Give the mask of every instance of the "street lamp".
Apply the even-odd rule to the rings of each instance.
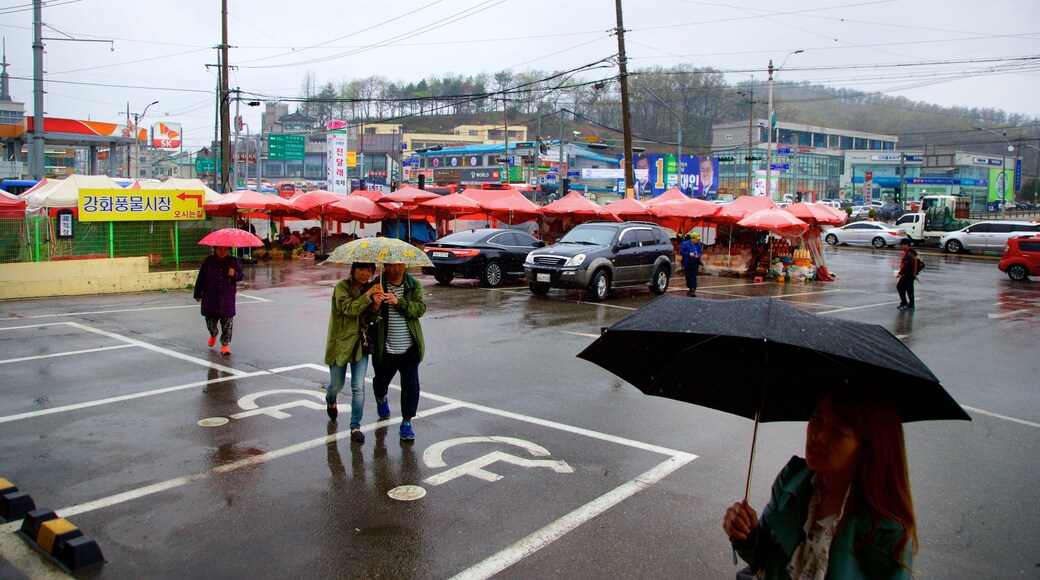
[[[634,78],[631,80],[644,89],[677,118],[677,136],[676,147],[677,149],[676,164],[677,171],[681,163],[682,124],[682,116],[666,103],[651,90],[636,79]]]
[[[137,136],[140,120],[144,118],[148,110],[151,106],[159,103],[159,101],[153,101],[146,106],[140,115],[136,114],[133,115],[134,121],[133,129],[134,149],[134,153],[139,153],[139,146]],[[127,177],[133,178],[131,167],[131,148],[127,147]],[[128,106],[128,124],[129,122],[129,104]]]
[[[775,113],[773,109],[773,86],[774,72],[778,72],[783,69],[787,59],[792,55],[804,52],[804,50],[800,49],[787,54],[779,67],[774,69],[772,60],[769,61],[768,70],[768,131],[766,155],[766,195],[772,197],[771,184],[771,178],[772,170],[771,166],[773,142],[773,134],[775,123]]]
[[[1003,210],[1007,202],[1006,197],[1006,153],[1014,152],[1014,148],[1006,138],[1006,131],[999,133],[990,129],[979,127],[973,127],[974,129],[982,131],[988,132],[1001,138],[1007,147],[1006,152],[1002,148],[1002,157],[999,181],[1001,186],[1001,209]]]

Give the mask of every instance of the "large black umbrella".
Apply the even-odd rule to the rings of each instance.
[[[863,389],[887,393],[895,401],[904,422],[949,419],[971,420],[970,416],[949,395],[926,365],[896,337],[881,326],[810,314],[780,300],[765,298],[710,300],[661,296],[613,325],[578,355],[616,374],[645,393],[683,401],[755,419],[755,437],[759,421],[807,421],[817,403],[821,387]]]

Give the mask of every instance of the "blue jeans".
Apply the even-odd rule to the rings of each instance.
[[[365,390],[364,385],[369,359],[369,355],[363,355],[359,361],[350,363],[351,385],[352,396],[351,403],[351,410],[350,429],[359,429],[361,423],[365,400]],[[337,396],[344,387],[346,367],[331,365],[329,367],[331,380],[327,387],[326,402],[331,405],[336,402]]]

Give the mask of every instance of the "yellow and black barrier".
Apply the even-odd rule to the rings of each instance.
[[[85,536],[82,531],[66,519],[58,517],[53,510],[45,509],[36,509],[25,514],[20,530],[21,535],[30,541],[32,545],[70,572],[74,572],[85,567],[105,562],[104,557],[96,541]]]
[[[32,498],[28,493],[20,491],[18,487],[13,484],[7,479],[0,477],[0,522],[6,522],[21,519],[27,513],[37,508]]]

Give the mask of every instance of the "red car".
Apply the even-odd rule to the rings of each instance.
[[[1007,273],[1012,280],[1019,281],[1024,280],[1031,276],[1040,276],[1040,236],[1023,236],[1010,238],[1005,247],[1002,258],[998,266],[999,270]]]

